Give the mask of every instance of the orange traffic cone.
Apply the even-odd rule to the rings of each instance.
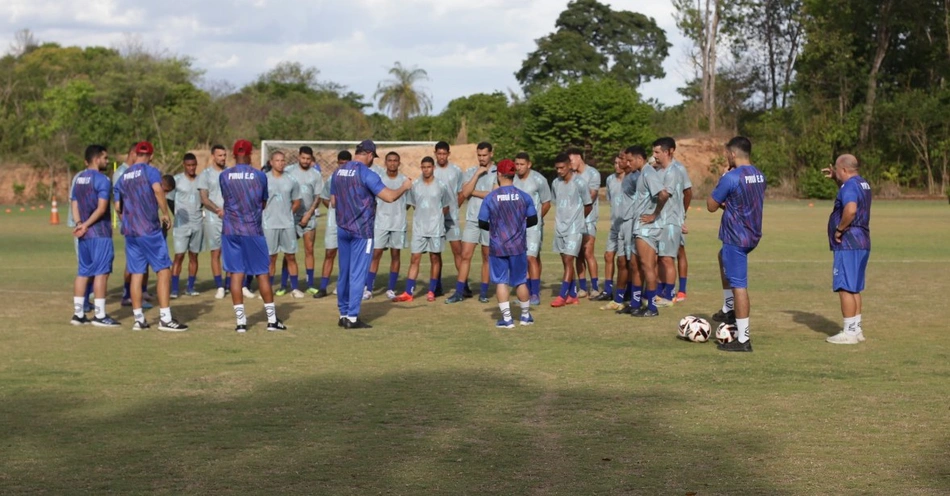
[[[50,225],[56,225],[60,224],[59,213],[58,214],[57,202],[55,198],[53,198],[52,201],[50,213],[51,214],[50,221]]]

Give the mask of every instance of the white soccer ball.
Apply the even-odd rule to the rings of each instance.
[[[722,323],[717,328],[715,336],[719,344],[724,344],[729,343],[733,341],[737,338],[737,333],[738,331],[736,325],[727,323]]]
[[[692,322],[694,322],[697,318],[693,316],[686,316],[680,320],[678,327],[678,332],[677,336],[682,339],[687,339],[687,330]]]
[[[708,341],[711,331],[711,326],[705,319],[699,318],[694,318],[694,320],[687,325],[686,332],[686,339],[693,342],[700,343]]]

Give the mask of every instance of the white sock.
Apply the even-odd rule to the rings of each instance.
[[[519,301],[520,306],[521,310],[521,315],[522,317],[526,317],[530,316],[530,301]]]
[[[145,322],[145,318],[143,310],[140,308],[136,309],[133,309],[133,314],[135,321],[140,322]]]
[[[726,313],[734,310],[734,295],[731,289],[723,289],[723,302],[722,312]]]
[[[105,298],[100,299],[94,299],[95,313],[96,318],[101,319],[106,318],[105,305]]]
[[[737,338],[740,343],[744,343],[750,340],[750,329],[749,318],[745,318],[743,319],[736,319],[737,333]]]
[[[351,323],[355,323],[356,322],[358,317],[354,316],[353,317],[349,316],[346,316],[347,320]]]
[[[500,310],[502,314],[502,320],[507,321],[512,321],[510,306],[510,302],[504,302],[498,304]]]
[[[246,317],[245,308],[243,304],[239,304],[233,306],[236,319],[236,325],[247,325],[247,321]]]
[[[169,322],[172,320],[172,316],[170,308],[160,308],[160,320],[163,322]]]
[[[77,317],[82,317],[85,315],[84,308],[85,298],[81,296],[77,297],[74,296],[74,315]]]
[[[843,318],[843,331],[848,334],[855,335],[859,332],[857,322],[857,317],[853,317],[849,318]]]
[[[863,315],[859,314],[854,317],[856,324],[857,331],[858,335],[863,333],[862,322],[862,316]]]
[[[265,303],[264,306],[266,316],[269,324],[277,323],[276,310],[275,303],[271,303]]]

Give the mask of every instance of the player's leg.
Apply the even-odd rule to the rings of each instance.
[[[534,320],[530,312],[530,292],[527,286],[528,276],[528,263],[526,254],[520,254],[507,257],[509,270],[508,287],[514,287],[521,311],[520,316],[520,324],[523,326],[533,325]]]
[[[90,278],[77,275],[74,281],[74,313],[70,321],[71,325],[83,325],[91,323],[85,314],[86,296],[85,297],[86,291]]]
[[[723,258],[722,248],[718,253],[718,261],[722,292],[723,296],[723,304],[720,310],[716,312],[712,315],[712,319],[718,322],[735,323],[734,296],[732,288],[726,275],[726,271]]]
[[[643,297],[647,303],[646,308],[631,314],[640,317],[655,317],[658,313],[654,299],[656,295],[658,282],[657,269],[657,258],[655,248],[655,241],[648,236],[636,237],[636,247],[638,262],[644,281],[644,286]]]
[[[429,290],[427,293],[427,301],[435,301],[436,295],[436,291],[440,283],[440,275],[442,271],[442,260],[441,249],[437,251],[435,250],[429,252],[430,270],[430,275]]]
[[[719,345],[719,349],[725,351],[731,351],[748,352],[752,351],[750,336],[750,302],[748,292],[748,277],[747,273],[749,249],[732,245],[724,244],[721,251],[725,275],[732,288],[737,332],[737,340]]]
[[[463,241],[461,244],[461,258],[458,265],[458,275],[455,292],[452,296],[446,299],[446,303],[455,303],[464,300],[464,291],[469,275],[471,264],[471,260],[474,254],[475,249],[477,242],[469,242]]]
[[[672,306],[674,303],[672,299],[674,295],[671,293],[675,287],[674,283],[676,272],[675,263],[673,257],[669,256],[661,255],[657,257],[659,266],[658,271],[658,283],[659,289],[656,304],[659,306]]]
[[[286,330],[284,324],[277,318],[273,287],[270,277],[268,257],[270,250],[264,236],[240,236],[242,263],[245,274],[256,276],[258,283],[258,289],[262,300],[267,320],[267,330],[272,332]],[[283,235],[278,252],[286,251],[296,252],[296,233],[294,229],[282,229]],[[288,260],[289,267],[292,260]]]
[[[277,252],[269,255],[269,265],[268,276],[271,281],[275,278],[276,270],[276,263],[278,256]]]
[[[371,259],[371,263],[364,284],[366,291],[371,293],[374,288],[375,280],[382,257],[385,251],[385,248],[378,248],[383,245],[381,236],[375,240],[380,243],[373,245],[378,247],[373,250]]]
[[[170,306],[171,274],[171,268],[172,262],[168,254],[168,247],[162,234],[158,233],[138,238],[144,248],[148,264],[155,272],[157,281],[156,286],[157,299],[159,304],[159,318],[158,329],[162,331],[177,332],[188,330],[188,326],[180,323],[173,318]]]
[[[189,261],[188,268],[188,277],[186,289],[186,294],[190,296],[197,296],[198,294],[195,289],[196,278],[199,267],[199,259],[197,251],[189,251],[188,254]]]
[[[685,243],[685,234],[677,253],[677,263],[679,288],[675,298],[675,302],[685,301],[687,297],[688,265],[688,261],[684,241]]]
[[[362,300],[362,288],[359,283],[369,269],[372,259],[373,239],[354,238],[350,240],[351,253],[349,257],[349,297],[347,313],[347,321],[343,325],[348,329],[370,328],[371,326],[359,319]]]
[[[838,293],[843,322],[842,331],[835,335],[828,337],[827,342],[835,344],[857,344],[862,341],[863,335],[860,325],[860,293],[863,289],[864,283],[864,271],[862,265],[862,252],[853,250],[834,251],[833,278],[833,290]]]
[[[481,279],[479,299],[480,303],[489,303],[488,293],[489,295],[489,274],[490,270],[489,263],[489,251],[488,240],[486,239],[484,244],[481,247],[482,262],[481,273]],[[488,233],[484,231],[486,237],[487,239]]]
[[[283,258],[288,268],[290,289],[291,293],[294,298],[303,298],[306,294],[299,289],[299,265],[296,258],[296,253],[292,252],[285,252]]]
[[[580,250],[578,254],[575,258],[576,271],[575,272],[575,285],[577,289],[577,298],[586,298],[589,294],[588,290],[587,271],[587,257],[585,252],[587,244],[588,235],[584,234],[581,238]]]
[[[306,292],[313,295],[317,290],[315,287],[314,275],[315,261],[314,251],[315,239],[315,230],[304,231],[302,238],[303,242],[305,255],[306,285],[307,287]]]
[[[337,300],[340,317],[337,324],[341,327],[344,327],[344,322],[348,317],[347,313],[349,308],[350,284],[351,278],[355,279],[355,276],[351,277],[350,270],[350,260],[351,252],[350,239],[348,235],[338,236],[338,257],[339,273],[337,287]],[[365,275],[359,275],[364,278],[359,284],[360,288],[359,294],[362,298],[362,288],[365,284]]]
[[[563,272],[561,287],[559,294],[551,303],[551,307],[560,307],[566,305],[569,301],[574,300],[572,303],[576,302],[576,298],[571,295],[571,287],[574,282],[576,261],[574,256],[567,253],[561,252],[561,257]]]
[[[511,274],[510,257],[489,256],[488,263],[490,275],[490,281],[496,284],[496,299],[501,315],[501,319],[496,322],[496,327],[501,328],[513,328],[515,325],[512,316],[510,305],[510,291],[509,282],[511,278]]]
[[[595,250],[596,240],[596,223],[588,223],[588,230],[589,234],[586,240],[583,240],[584,245],[583,247],[586,267],[590,277],[590,290],[589,297],[597,297],[600,293],[598,276],[599,272],[598,263]]]
[[[171,298],[178,298],[180,290],[180,275],[182,270],[185,254],[186,253],[178,251],[177,246],[176,246],[176,253],[173,259],[171,287]],[[177,237],[176,239],[176,245],[177,245]]]
[[[391,259],[390,264],[390,268],[386,294],[390,299],[396,296],[395,293],[396,283],[397,285],[401,267],[401,250],[398,248],[390,248],[390,255]],[[404,243],[398,242],[393,244],[396,246],[402,246]]]
[[[607,299],[612,299],[613,287],[613,282],[615,274],[616,251],[605,251],[604,255],[605,269],[605,274],[604,291],[599,295],[591,299],[598,299],[596,300]]]
[[[313,296],[313,298],[323,298],[328,296],[328,287],[334,264],[337,251],[335,247],[331,249],[325,249],[323,264],[322,268],[320,285],[317,291]]]
[[[410,258],[410,265],[407,274],[406,290],[401,294],[392,299],[395,302],[407,302],[412,301],[422,256],[422,252],[417,252],[413,251]]]

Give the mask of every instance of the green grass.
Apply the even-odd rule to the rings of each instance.
[[[202,297],[175,300],[172,311],[193,326],[188,333],[132,332],[130,310],[118,306],[119,277],[111,279],[109,312],[124,323],[118,331],[68,325],[75,257],[66,227],[48,225],[45,211],[0,214],[0,316],[5,324],[0,342],[0,493],[339,494],[947,494],[950,490],[950,354],[945,281],[950,265],[948,207],[940,202],[875,202],[873,217],[874,244],[864,302],[865,344],[849,347],[827,345],[823,339],[841,326],[837,298],[829,289],[831,272],[824,230],[830,203],[772,202],[767,204],[765,238],[750,260],[754,353],[735,356],[716,351],[713,344],[690,344],[674,340],[676,321],[687,313],[707,317],[721,304],[715,260],[718,216],[694,210],[689,214],[690,300],[646,322],[601,312],[593,302],[566,309],[539,308],[534,328],[494,330],[495,306],[469,301],[453,306],[422,301],[397,306],[378,296],[364,306],[364,316],[376,326],[365,333],[337,329],[335,301],[278,299],[278,312],[292,329],[284,334],[266,334],[260,300],[250,301],[251,333],[235,335],[230,304],[211,296],[207,255],[201,256]],[[545,242],[545,282],[553,288],[561,263],[549,252],[550,232]],[[601,221],[598,245],[603,248],[608,223]],[[117,236],[117,272],[125,264]]]

